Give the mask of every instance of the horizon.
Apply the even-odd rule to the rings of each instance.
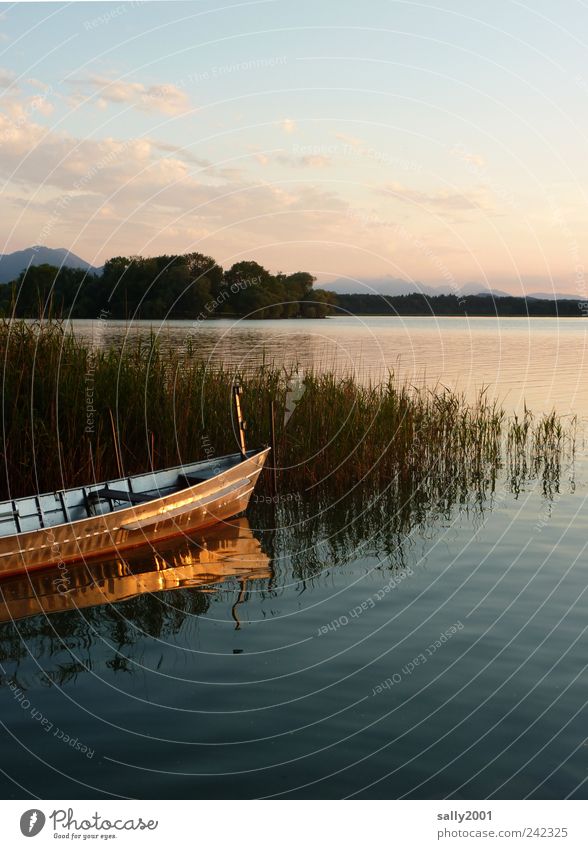
[[[587,222],[584,150],[588,81],[584,80],[582,44],[573,35],[588,23],[586,8],[558,9],[555,23],[545,2],[533,9],[503,0],[489,9],[482,3],[453,2],[451,10],[430,3],[374,2],[366,9],[349,2],[312,4],[304,0],[293,8],[281,0],[260,0],[224,9],[197,2],[148,3],[0,4],[0,129],[4,220],[10,221],[0,254],[55,242],[99,268],[109,256],[199,252],[213,256],[224,268],[246,258],[287,273],[303,268],[316,276],[318,287],[342,278],[358,286],[386,278],[458,289],[471,282],[512,294],[557,293],[587,299],[581,234]]]
[[[494,288],[490,285],[486,287],[476,281],[467,281],[460,286],[426,284],[421,281],[396,278],[366,278],[355,284],[356,288],[344,278],[338,278],[331,281],[323,281],[317,288],[324,288],[337,294],[350,294],[373,295],[384,297],[394,297],[412,294],[421,294],[428,297],[435,297],[441,295],[467,296],[476,295],[487,295],[495,298],[506,297],[521,297],[577,300],[577,296],[564,292],[551,293],[535,291],[516,294]],[[0,264],[3,258],[8,259],[16,254],[40,251],[54,251],[77,259],[89,266],[87,270],[93,272],[102,271],[103,266],[92,266],[82,257],[62,246],[54,247],[47,245],[34,245],[6,254],[0,254]],[[273,275],[281,273],[278,269],[266,269]],[[141,256],[145,259],[157,258],[157,254]],[[75,263],[64,263],[67,267],[76,268]],[[0,280],[0,285],[5,285],[7,281]],[[32,266],[46,263],[31,263]],[[106,261],[113,258],[109,256]]]

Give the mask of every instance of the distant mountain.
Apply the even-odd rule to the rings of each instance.
[[[377,294],[387,296],[401,296],[415,293],[432,296],[456,294],[463,296],[470,295],[492,297],[519,297],[503,290],[490,288],[485,283],[470,282],[457,287],[451,287],[447,285],[436,286],[391,277],[385,278],[366,279],[357,281],[340,278],[330,283],[321,284],[320,288],[340,294]],[[553,293],[549,294],[540,292],[527,295],[528,299],[547,300],[561,300],[565,299],[578,300],[578,298],[568,294]]]
[[[464,284],[459,287],[452,287],[447,285],[433,286],[417,282],[413,282],[391,277],[378,279],[366,279],[362,281],[351,281],[343,279],[339,279],[327,284],[321,284],[321,288],[340,294],[379,294],[389,296],[400,296],[416,293],[433,296],[454,294],[469,295],[485,295],[497,297],[510,297],[510,293],[489,288],[485,284],[472,282]]]
[[[559,293],[553,292],[549,293],[539,292],[533,292],[526,296],[530,299],[547,300],[574,300],[576,301],[584,299],[579,295],[574,295],[567,293]]]
[[[467,283],[459,287],[459,293],[463,296],[473,295],[476,296],[499,297],[512,297],[512,294],[502,290],[489,288],[487,285],[473,282]]]
[[[416,282],[412,282],[397,278],[367,279],[359,281],[341,278],[326,284],[321,283],[320,288],[340,294],[380,294],[390,296],[399,296],[417,293],[431,295],[445,294],[450,292],[449,288],[430,286]]]
[[[64,266],[83,269],[92,272],[96,272],[100,270],[93,267],[87,262],[64,248],[56,249],[49,248],[42,246],[35,246],[27,249],[8,254],[0,255],[0,283],[7,283],[13,280],[30,265],[38,265],[47,264],[59,267]]]

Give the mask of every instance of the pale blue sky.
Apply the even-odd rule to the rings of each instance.
[[[275,270],[310,269],[323,280],[341,276],[362,279],[391,276],[448,284],[480,279],[513,291],[553,288],[583,295],[583,234],[586,228],[588,111],[588,7],[580,2],[410,2],[289,2],[283,0],[243,3],[177,2],[115,3],[0,4],[0,161],[6,229],[1,253],[39,243],[68,248],[97,263],[114,254],[202,250],[226,265],[244,257],[257,259]]]

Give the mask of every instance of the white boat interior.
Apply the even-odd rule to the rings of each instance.
[[[40,530],[125,509],[132,505],[144,504],[211,480],[227,472],[244,461],[244,457],[239,453],[199,462],[107,481],[90,485],[10,500],[0,503],[0,537]],[[249,451],[246,456],[247,460],[256,455],[258,451]]]

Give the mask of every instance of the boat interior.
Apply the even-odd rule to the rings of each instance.
[[[158,499],[204,482],[230,470],[243,461],[242,454],[234,454],[199,462],[112,480],[96,484],[11,500],[0,503],[0,537],[40,530],[113,512]],[[254,456],[257,452],[249,451],[246,458]]]

